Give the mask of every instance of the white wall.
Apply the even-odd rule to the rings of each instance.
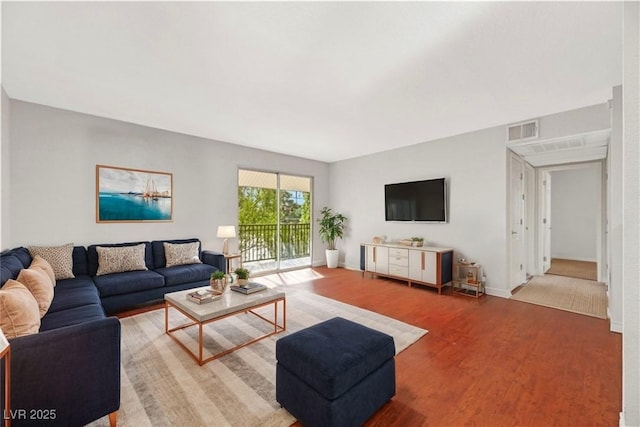
[[[390,151],[334,163],[331,166],[331,206],[349,218],[347,235],[339,245],[344,252],[343,264],[349,268],[359,269],[359,245],[363,242],[371,242],[375,235],[386,235],[389,241],[414,236],[424,236],[427,245],[455,248],[455,258],[462,257],[475,260],[483,265],[487,279],[487,292],[507,297],[506,228],[506,164],[505,127],[496,127]],[[449,178],[449,223],[443,224],[386,222],[384,211],[384,184],[433,178],[444,177]]]
[[[610,128],[611,127],[609,106],[607,102],[603,103],[540,117],[539,124],[539,139],[542,140],[591,132]]]
[[[3,203],[10,203],[11,231],[9,246],[66,243],[86,244],[187,237],[200,237],[204,248],[220,250],[222,243],[216,236],[217,225],[237,223],[237,168],[242,167],[296,174],[314,177],[314,213],[328,203],[328,164],[239,146],[24,102],[11,100],[11,173],[10,192],[1,194]],[[95,218],[96,164],[135,168],[173,173],[174,195],[174,221],[170,223],[97,224]],[[324,248],[320,239],[315,238],[313,263],[324,263]],[[231,239],[230,249],[237,249],[237,239]]]
[[[551,172],[551,257],[597,262],[597,237],[601,196],[599,171],[597,165],[588,167]]]
[[[624,150],[623,171],[624,175],[623,196],[624,209],[623,226],[624,230],[623,251],[623,311],[624,315],[623,328],[623,409],[620,424],[628,426],[640,426],[640,288],[638,278],[640,274],[640,229],[639,224],[640,202],[640,2],[624,2],[624,35],[623,126],[624,130],[623,141]]]
[[[608,185],[607,191],[608,230],[609,246],[608,250],[609,274],[608,285],[610,329],[617,332],[622,332],[623,314],[622,308],[623,300],[623,218],[623,172],[622,168],[623,156],[623,120],[622,97],[622,87],[616,85],[613,89],[612,108],[612,129],[608,153],[607,164]]]
[[[10,159],[9,155],[10,139],[10,101],[3,87],[1,90],[1,105],[2,117],[1,121],[0,158],[0,194],[3,194],[0,198],[0,251],[10,248],[10,214],[9,209],[10,205],[9,200],[5,200],[4,194],[9,194],[10,186],[10,170],[9,165]]]

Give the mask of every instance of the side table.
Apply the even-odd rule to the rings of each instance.
[[[232,264],[232,260],[237,259],[239,259],[240,263],[239,267],[242,267],[242,254],[238,253],[234,254],[223,254],[226,264],[226,274],[231,274],[232,270],[231,269]]]
[[[462,263],[454,263],[454,274],[452,286],[452,290],[454,294],[460,294],[477,298],[485,294],[485,284],[483,278],[482,266],[478,264]]]

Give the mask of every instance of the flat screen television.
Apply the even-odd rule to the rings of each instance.
[[[386,221],[410,221],[433,222],[447,222],[447,182],[445,178],[434,179],[385,185],[385,217]]]

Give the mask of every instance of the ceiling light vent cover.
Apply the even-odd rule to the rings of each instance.
[[[538,139],[538,119],[533,121],[525,122],[512,125],[508,126],[507,133],[507,142],[521,141],[534,139]]]

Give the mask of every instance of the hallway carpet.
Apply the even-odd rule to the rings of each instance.
[[[606,288],[603,283],[594,281],[561,276],[549,275],[535,276],[510,298],[514,300],[535,304],[600,318],[607,319],[607,303]]]
[[[564,276],[588,280],[597,280],[597,264],[594,262],[581,261],[557,258],[552,258],[550,269],[545,272],[545,274],[551,274],[560,276]]]

